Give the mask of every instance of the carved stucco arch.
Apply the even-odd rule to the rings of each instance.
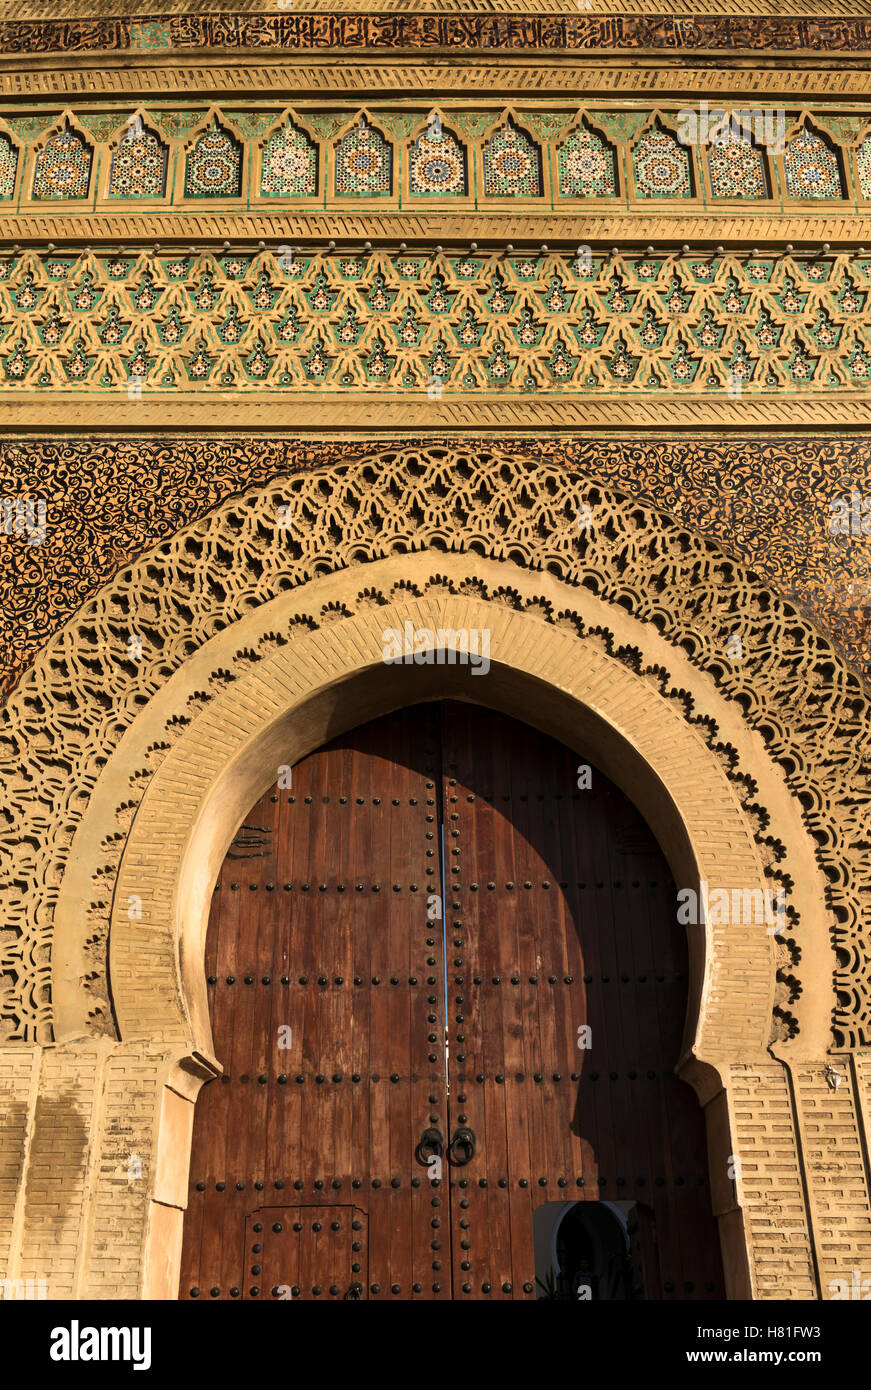
[[[202,960],[212,889],[230,841],[250,807],[274,781],[280,764],[292,763],[346,729],[406,703],[448,696],[471,699],[526,719],[587,754],[631,795],[655,827],[680,883],[754,887],[765,884],[764,867],[750,824],[725,773],[701,737],[650,683],[569,628],[558,628],[537,615],[441,588],[446,580],[459,586],[467,576],[467,558],[438,557],[436,574],[429,573],[434,556],[374,563],[366,577],[386,595],[410,572],[424,590],[422,597],[400,596],[302,634],[227,687],[170,749],[144,794],[125,844],[115,888],[110,938],[112,997],[122,1038],[181,1039],[203,1054],[212,1052]],[[694,1003],[688,1046],[712,1060],[766,1048],[774,990],[773,948],[764,928],[709,928],[690,929]],[[461,666],[385,667],[382,658],[384,627],[402,628],[406,620],[418,628],[486,628],[490,634],[491,672],[480,679]],[[297,594],[277,600],[209,644],[195,664],[231,661],[234,648],[258,628],[282,629],[299,602]],[[167,688],[115,755],[123,768],[162,727],[182,691]],[[484,580],[512,579],[517,592],[531,591],[530,578],[505,563],[484,562]],[[305,591],[317,611],[330,604],[346,576],[314,581]],[[75,926],[75,911],[62,897],[59,907],[58,971],[66,955],[65,933]],[[98,796],[82,824],[85,853],[105,812]],[[180,671],[175,684],[193,689],[200,671]],[[593,616],[600,602],[589,597],[580,610]],[[128,914],[131,899],[142,902],[142,918]],[[66,992],[58,980],[59,1003]]]
[[[827,1045],[832,1012],[849,1039],[863,1039],[868,1019],[868,953],[859,927],[868,871],[862,862],[861,810],[850,783],[870,745],[867,705],[858,683],[820,634],[747,571],[671,520],[551,465],[499,456],[498,447],[472,451],[374,447],[370,460],[288,478],[231,500],[123,571],[49,645],[2,712],[8,799],[0,848],[24,891],[7,902],[7,976],[16,975],[21,990],[6,1008],[11,1036],[45,1036],[54,997],[58,1039],[92,1031],[117,1035],[108,996],[105,961],[109,912],[128,829],[143,814],[142,793],[184,729],[195,734],[223,687],[309,630],[333,631],[368,607],[428,593],[443,581],[448,591],[533,615],[545,633],[571,630],[585,648],[598,647],[690,726],[719,762],[748,823],[770,887],[787,887],[794,940],[773,943],[780,983],[767,971],[764,989],[774,991],[781,1038],[801,1027],[798,1045]],[[400,556],[388,588],[374,586],[376,560]],[[127,661],[125,642],[130,631],[142,632],[143,660]],[[311,581],[333,573],[332,597],[317,599]],[[245,636],[245,616],[257,612],[268,625]],[[732,634],[742,636],[742,660],[724,655]],[[593,525],[580,531],[576,519],[583,506],[592,506]],[[289,506],[290,533],[279,527],[280,506]],[[839,965],[840,1012],[830,982]],[[814,706],[814,688],[825,684],[825,702]],[[150,726],[134,757],[131,740]],[[835,932],[842,955],[831,952]]]
[[[213,1070],[202,987],[202,939],[213,878],[236,824],[284,763],[349,725],[410,700],[452,694],[501,707],[582,749],[628,791],[658,834],[678,879],[786,887],[789,905],[788,939],[773,941],[757,926],[743,940],[732,928],[691,939],[693,981],[681,1073],[706,1107],[713,1207],[720,1224],[730,1297],[771,1296],[818,1297],[837,1265],[844,1210],[821,1191],[826,1175],[803,1177],[800,1131],[804,1113],[815,1123],[827,1057],[841,1067],[837,1143],[850,1143],[849,1230],[859,1230],[865,1200],[857,1116],[865,1083],[861,1053],[835,1057],[831,1036],[854,1049],[870,1038],[869,956],[861,909],[869,884],[860,778],[868,764],[871,729],[864,692],[826,639],[758,578],[673,520],[562,467],[500,453],[498,446],[418,448],[374,444],[367,459],[286,476],[234,497],[124,569],[53,638],[1,711],[0,865],[13,887],[3,895],[6,1056],[18,1095],[39,1074],[39,1096],[100,1096],[87,1128],[90,1159],[79,1203],[84,1224],[75,1269],[57,1285],[87,1296],[176,1296],[194,1098]],[[492,675],[480,679],[451,668],[384,668],[376,639],[406,613],[453,627],[487,622],[496,635]],[[53,1258],[26,1216],[28,1185],[22,1185],[20,1267]],[[730,1153],[751,1154],[754,1166],[737,1185],[725,1177]],[[107,1266],[102,1253],[123,1232],[123,1271]],[[772,1229],[788,1221],[789,1249],[774,1251]],[[127,1179],[130,1149],[141,1157],[143,1183]],[[142,922],[128,917],[129,895],[145,896]],[[129,633],[143,636],[142,660],[127,659]],[[726,653],[732,636],[741,636],[740,659]],[[22,1040],[41,1042],[31,1063]],[[593,524],[577,527],[586,505]]]
[[[292,763],[347,728],[411,701],[449,696],[474,699],[527,720],[587,754],[631,795],[656,831],[679,883],[697,885],[702,877],[728,888],[763,886],[764,866],[751,823],[723,767],[685,715],[677,684],[668,695],[658,688],[661,666],[634,670],[607,647],[639,637],[653,658],[667,654],[676,683],[693,678],[688,660],[631,618],[549,576],[530,575],[508,561],[477,560],[469,582],[469,557],[427,553],[372,562],[365,567],[366,589],[353,597],[360,570],[326,576],[258,608],[212,639],[171,678],[121,741],[77,834],[84,866],[117,801],[116,772],[123,778],[216,669],[243,668],[169,748],[141,799],[125,843],[115,886],[110,941],[112,992],[123,1052],[138,1045],[161,1055],[166,1089],[152,1140],[154,1184],[143,1240],[144,1291],[170,1297],[177,1286],[183,1200],[193,1112],[175,1097],[194,1099],[201,1080],[221,1067],[213,1056],[204,967],[205,938],[214,882],[237,826],[285,762]],[[725,1172],[733,1148],[728,1098],[732,1068],[764,1057],[774,994],[773,942],[761,926],[722,928],[689,927],[690,989],[680,1073],[707,1107],[711,1172]],[[384,628],[402,628],[406,621],[420,629],[486,628],[490,635],[491,672],[480,678],[461,666],[385,667],[382,660]],[[741,1209],[717,1206],[729,1290],[744,1297],[753,1284]],[[59,973],[77,920],[74,899],[60,897],[55,955]],[[723,699],[714,695],[720,717],[745,757],[765,758]],[[770,790],[782,824],[788,822],[791,804],[786,787]],[[135,896],[143,914],[131,919],[128,905]],[[276,648],[274,633],[297,634]],[[245,656],[260,649],[264,659],[251,665]]]

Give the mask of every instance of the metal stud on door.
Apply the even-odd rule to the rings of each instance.
[[[651,833],[625,797],[601,774],[579,776],[578,755],[533,730],[471,704],[446,704],[442,737],[443,783],[449,889],[448,942],[454,969],[449,975],[449,1102],[451,1117],[450,1171],[455,1298],[535,1298],[534,1212],[547,1203],[610,1201],[616,1211],[635,1213],[633,1250],[625,1255],[626,1270],[636,1267],[635,1297],[723,1297],[721,1261],[708,1184],[704,1118],[694,1095],[672,1072],[679,1053],[686,995],[686,944],[675,914],[674,885]],[[596,1289],[616,1288],[615,1282],[600,1277]]]
[[[602,775],[576,780],[577,755],[526,727],[471,704],[408,709],[355,731],[305,759],[253,807],[230,847],[216,889],[205,949],[214,1045],[225,1075],[203,1088],[196,1107],[181,1297],[344,1299],[535,1298],[533,1216],[547,1204],[606,1202],[626,1223],[625,1277],[592,1269],[586,1282],[601,1296],[722,1297],[722,1271],[707,1182],[703,1118],[695,1097],[674,1075],[686,997],[686,943],[675,919],[674,885],[652,835],[629,803]]]
[[[356,1207],[333,1204],[324,1206],[260,1207],[249,1213],[246,1223],[247,1282],[244,1293],[246,1298],[299,1299],[352,1299],[362,1297],[368,1280],[368,1247],[366,1214]]]
[[[202,1089],[195,1115],[189,1202],[184,1225],[182,1297],[270,1299],[274,1288],[297,1287],[299,1299],[450,1298],[450,1259],[441,1228],[442,1184],[416,1149],[428,1127],[447,1134],[444,1049],[443,947],[441,921],[429,918],[426,903],[441,892],[438,788],[440,769],[438,712],[422,707],[397,713],[335,741],[299,763],[252,808],[229,850],[216,887],[206,946],[206,965],[215,1051],[225,1075]],[[255,1218],[263,1230],[250,1239]]]

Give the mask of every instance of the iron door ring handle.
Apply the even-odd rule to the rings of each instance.
[[[362,1285],[355,1282],[350,1285],[344,1297],[345,1300],[359,1300],[362,1296]]]
[[[445,1142],[441,1131],[434,1127],[424,1130],[416,1150],[416,1155],[419,1162],[426,1164],[431,1156],[443,1157],[445,1149]]]
[[[449,1153],[452,1162],[457,1166],[463,1166],[469,1163],[474,1157],[476,1148],[476,1137],[473,1131],[466,1127],[461,1127],[456,1131],[450,1144]]]

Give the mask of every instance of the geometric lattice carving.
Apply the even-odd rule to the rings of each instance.
[[[33,439],[0,447],[1,493],[42,497],[45,478],[74,476],[83,481],[76,493],[57,504],[49,491],[45,523],[52,544],[30,545],[26,537],[7,537],[5,563],[0,569],[0,696],[9,693],[40,651],[85,599],[110,580],[118,565],[156,545],[239,488],[307,465],[325,467],[335,462],[335,445],[268,441],[260,447],[231,438],[213,447],[202,440],[160,445],[153,439],[96,443],[83,437],[58,441]],[[867,603],[871,590],[871,558],[857,542],[847,547],[819,521],[829,514],[831,498],[840,494],[849,456],[850,479],[867,495],[871,490],[871,445],[857,441],[848,451],[837,440],[824,452],[825,468],[820,468],[821,446],[817,438],[776,443],[699,440],[647,442],[630,448],[620,441],[590,441],[564,436],[540,441],[537,451],[541,459],[581,472],[605,486],[627,487],[653,509],[680,513],[687,526],[708,535],[729,554],[761,575],[765,584],[794,601],[831,640],[852,669],[871,683],[871,638]],[[119,536],[113,497],[130,498],[128,523]],[[501,451],[526,456],[523,435],[502,435]],[[342,445],[341,456],[347,463],[367,452],[360,440]],[[155,495],[153,478],[159,472],[164,487]]]
[[[857,779],[871,771],[871,717],[860,687],[828,643],[786,603],[702,537],[620,494],[590,488],[563,467],[537,464],[491,447],[421,449],[374,446],[369,455],[326,478],[322,472],[300,473],[223,505],[129,567],[83,606],[12,693],[0,721],[0,759],[4,804],[0,809],[0,879],[14,884],[6,903],[3,972],[9,987],[0,1012],[12,1037],[49,1036],[50,1010],[47,994],[52,908],[81,806],[107,757],[140,708],[143,691],[153,691],[218,628],[313,574],[360,564],[360,592],[366,589],[365,560],[431,547],[502,557],[584,587],[653,626],[709,679],[760,735],[803,809],[826,881],[833,937],[841,952],[837,982],[846,999],[835,1020],[841,1037],[851,1045],[871,1042],[871,961],[861,915],[871,887],[863,809],[856,794]],[[693,691],[674,691],[680,709],[720,755],[762,837],[771,835],[764,808],[753,809],[753,787],[735,754],[720,748],[716,726],[693,718]],[[92,908],[95,941],[103,929],[122,836],[106,845],[105,869],[96,878]],[[163,754],[156,746],[148,765],[131,773],[129,792],[119,810],[120,825],[128,825],[142,788]],[[102,966],[94,986],[94,1027],[111,1029]],[[228,675],[217,671],[208,688],[172,722],[189,721]],[[133,624],[143,635],[143,658],[128,661],[124,644]],[[592,501],[597,524],[579,533],[578,510]],[[294,516],[292,543],[279,523],[279,500]],[[741,636],[742,659],[725,655],[726,641],[736,632]],[[657,678],[668,695],[667,672]]]
[[[446,397],[486,388],[523,393],[725,393],[737,377],[745,395],[767,395],[784,389],[826,393],[867,389],[871,374],[871,257],[755,256],[713,253],[575,257],[551,253],[417,256],[411,253],[297,253],[294,257],[251,249],[225,253],[166,249],[157,253],[41,257],[33,251],[0,254],[0,320],[11,329],[0,340],[0,394],[58,388],[88,392],[124,389],[135,376],[142,392],[310,391],[314,382],[325,392],[425,391],[435,374]]]

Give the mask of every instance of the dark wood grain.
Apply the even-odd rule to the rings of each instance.
[[[289,790],[273,786],[250,811],[228,852],[214,896],[205,950],[214,1046],[226,1074],[203,1089],[196,1108],[180,1296],[267,1298],[288,1279],[256,1274],[246,1244],[251,1212],[263,1206],[292,1212],[355,1203],[367,1216],[365,1276],[353,1251],[341,1278],[336,1274],[333,1244],[308,1221],[299,1235],[295,1283],[301,1299],[344,1297],[352,1281],[370,1298],[450,1297],[450,1259],[431,1247],[440,1234],[431,1186],[414,1150],[431,1117],[446,1132],[442,923],[427,923],[426,891],[440,892],[438,777],[440,758],[438,712],[423,706],[406,710],[334,741],[295,766]],[[292,1047],[281,1051],[276,1043],[281,1025],[292,1028]]]
[[[592,789],[577,787],[579,755],[528,727],[468,703],[410,707],[337,739],[296,765],[290,790],[273,786],[249,813],[230,847],[214,894],[205,957],[215,1049],[226,1075],[203,1088],[196,1108],[180,1297],[218,1298],[535,1299],[533,1213],[546,1202],[622,1203],[628,1219],[634,1296],[650,1299],[722,1297],[722,1269],[708,1186],[703,1116],[693,1093],[674,1076],[686,1004],[686,942],[676,920],[674,883],[654,837],[626,797],[594,768]],[[445,1162],[442,1181],[433,1183],[415,1148],[430,1125],[449,1139],[463,1126],[476,1134],[476,1155],[467,1165]],[[444,868],[443,918],[427,916],[428,895],[441,895]],[[592,1048],[578,1049],[578,1029],[592,1028]],[[281,1027],[293,1029],[290,1050],[276,1045]]]
[[[470,1242],[469,1269],[454,1271],[455,1297],[534,1298],[533,1210],[544,1203],[580,1200],[629,1204],[636,1296],[651,1298],[722,1298],[722,1269],[709,1192],[703,1115],[692,1092],[676,1076],[687,991],[686,942],[676,918],[675,891],[667,865],[650,831],[625,796],[595,769],[589,791],[577,787],[578,755],[531,729],[474,705],[454,703],[444,708],[445,805],[452,798],[462,870],[456,895],[467,957],[462,992],[464,1053],[451,1027],[450,1101],[452,1133],[458,1126],[458,1095],[469,1095],[463,1110],[479,1140],[475,1161],[451,1174],[455,1250],[460,1236]],[[577,1048],[578,1027],[592,1027],[592,1049]]]

